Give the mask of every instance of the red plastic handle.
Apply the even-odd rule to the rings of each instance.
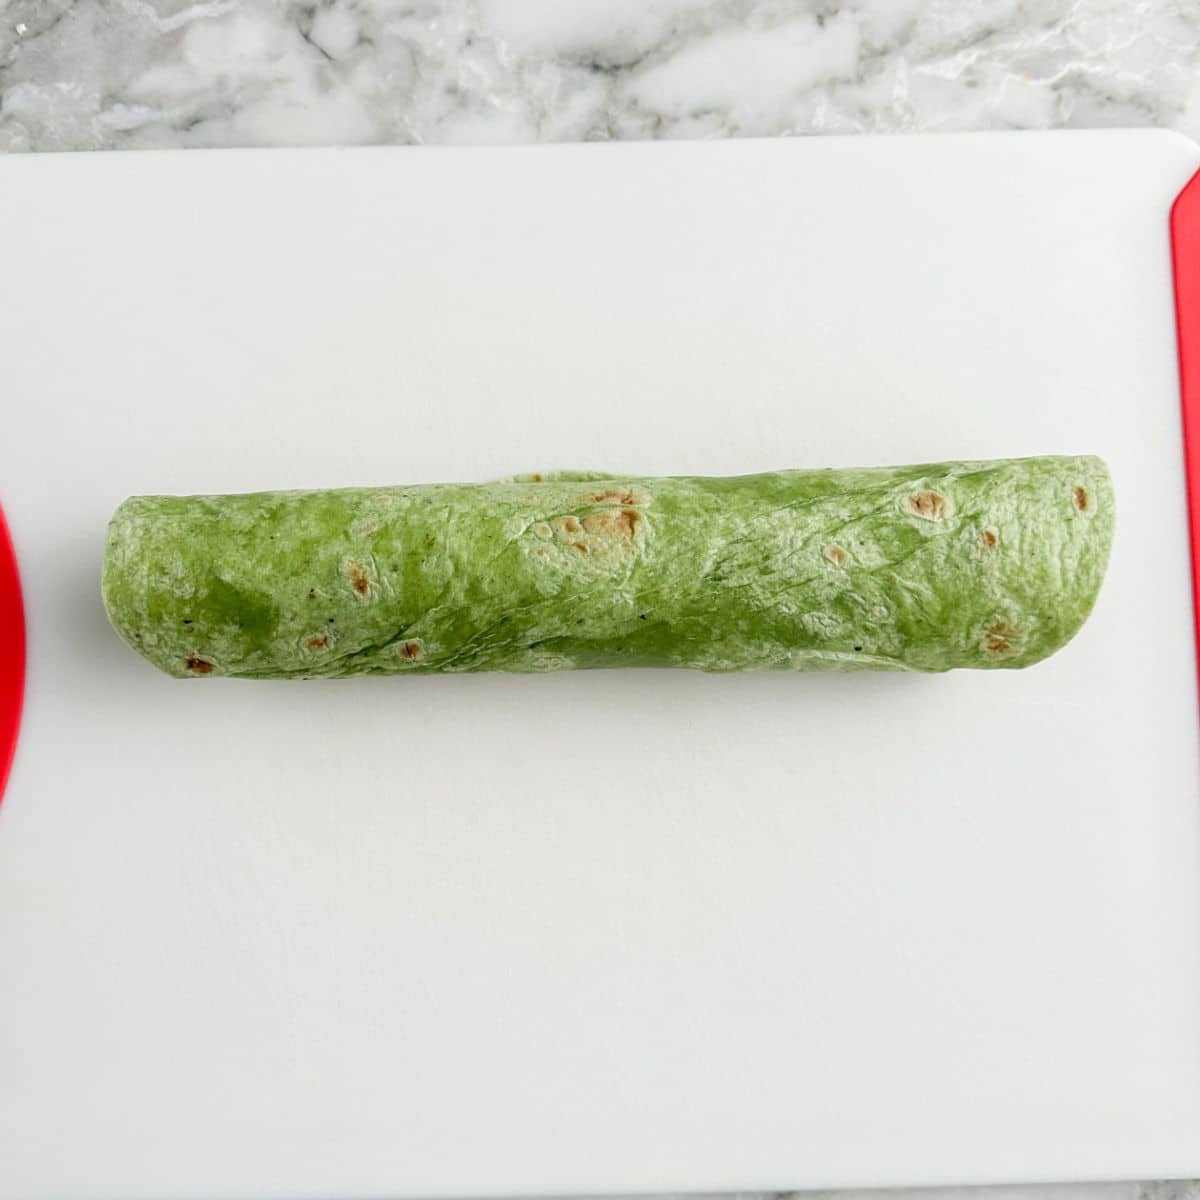
[[[1200,172],[1196,172],[1180,193],[1172,206],[1170,222],[1184,451],[1184,466],[1188,501],[1194,617],[1197,645],[1200,649]]]
[[[26,664],[26,638],[23,601],[15,552],[2,509],[0,509],[0,803],[2,801],[17,746],[24,696]]]

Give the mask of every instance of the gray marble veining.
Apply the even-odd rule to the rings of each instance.
[[[341,0],[0,0],[0,151],[300,144],[458,143],[1153,124],[1200,135],[1200,4],[1192,0],[845,0]]]

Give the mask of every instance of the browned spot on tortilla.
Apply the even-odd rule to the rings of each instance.
[[[358,563],[352,561],[346,564],[345,572],[353,590],[360,597],[365,598],[370,590],[370,581],[365,567]]]
[[[940,494],[933,491],[921,491],[910,496],[908,503],[910,510],[916,515],[922,518],[932,520],[940,520],[944,516],[946,508],[946,499]]]
[[[846,560],[847,554],[845,550],[838,546],[831,546],[825,550],[825,557],[832,563],[837,566],[842,566]]]
[[[197,674],[204,675],[210,674],[214,669],[214,665],[211,661],[199,656],[194,655],[187,658],[185,664],[187,669]]]
[[[324,633],[307,638],[304,645],[311,650],[317,650],[325,648],[329,645],[329,638]]]
[[[984,646],[985,650],[993,654],[1003,654],[1012,649],[1012,640],[1020,635],[1018,631],[1002,619],[998,619],[985,631]]]
[[[997,544],[998,539],[996,533],[989,529],[984,529],[980,536],[980,540],[983,546],[988,549],[993,549]]]
[[[540,473],[533,473],[530,478],[532,482],[539,483],[543,481],[543,475]]]
[[[632,489],[628,488],[622,489],[609,488],[603,491],[592,493],[586,498],[589,502],[597,504],[605,504],[634,505],[639,502]]]
[[[620,509],[616,510],[607,510],[590,514],[583,520],[583,529],[591,536],[628,538],[632,536],[641,515],[636,509]]]
[[[1080,485],[1076,485],[1073,490],[1073,496],[1074,504],[1078,511],[1085,512],[1089,511],[1090,501],[1090,497],[1086,488]]]
[[[564,532],[569,533],[577,533],[581,531],[581,525],[577,518],[573,516],[561,517],[561,526]]]
[[[588,545],[584,542],[573,542],[569,544],[575,551],[581,554],[588,554],[589,550]]]
[[[537,536],[542,538],[546,538],[550,536],[551,532],[550,526],[545,522],[539,522],[534,525],[534,531]]]
[[[411,640],[403,643],[400,647],[400,656],[409,661],[416,660],[421,654],[423,650],[423,646],[421,642],[416,640]]]

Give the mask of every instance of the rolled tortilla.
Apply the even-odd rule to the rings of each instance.
[[[566,473],[497,482],[186,497],[135,497],[123,502],[109,525],[102,577],[103,603],[123,640],[162,670],[177,677],[299,678],[468,671],[540,672],[595,667],[677,667],[719,672],[769,668],[943,670],[1026,667],[1057,651],[1076,633],[1092,608],[1106,567],[1113,527],[1113,493],[1107,468],[1095,457],[1045,457],[872,469],[786,471],[733,478],[649,478]]]

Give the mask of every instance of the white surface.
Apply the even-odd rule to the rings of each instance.
[[[1165,217],[1200,150],[1165,133],[695,146],[11,160],[0,165],[3,385],[9,411],[0,482],[27,582],[32,644],[27,724],[0,826],[0,1196],[360,1196],[1164,1176],[1200,1170],[1200,894],[1196,710]],[[655,673],[270,685],[161,679],[108,632],[95,592],[104,519],[125,493],[473,478],[560,465],[693,473],[1045,452],[1098,451],[1111,461],[1121,514],[1111,573],[1093,619],[1065,652],[1032,671],[939,677],[707,676]]]

